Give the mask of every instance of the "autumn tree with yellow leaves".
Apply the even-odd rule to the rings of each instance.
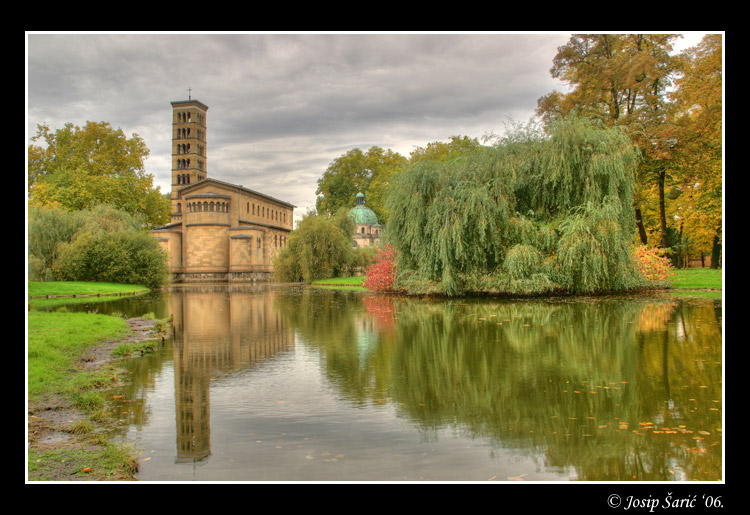
[[[687,241],[693,242],[694,249],[703,252],[713,250],[716,255],[711,266],[718,264],[721,227],[722,34],[710,34],[696,47],[676,55],[672,48],[679,34],[575,34],[559,49],[550,72],[570,86],[569,93],[554,91],[538,100],[537,114],[546,122],[571,113],[597,119],[611,126],[622,126],[641,151],[634,201],[634,211],[640,243],[669,249],[675,261]]]
[[[121,129],[113,129],[108,122],[89,122],[82,127],[67,123],[62,129],[52,130],[48,125],[39,125],[28,151],[28,196],[32,206],[58,206],[70,211],[75,211],[92,208],[97,205],[106,204],[136,216],[143,216],[147,224],[154,226],[169,222],[170,201],[153,184],[153,175],[146,172],[145,161],[150,152],[145,143],[136,133],[128,139]]]

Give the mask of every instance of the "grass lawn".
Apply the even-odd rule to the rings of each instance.
[[[335,278],[318,280],[312,282],[312,284],[321,285],[340,285],[357,286],[361,286],[365,279],[365,276],[354,276],[356,277],[351,277]]]
[[[715,290],[722,290],[722,269],[715,270],[707,268],[692,268],[690,269],[680,269],[674,270],[674,274],[670,278],[671,288],[675,289],[698,290],[708,289]]]
[[[315,287],[321,287],[339,290],[364,291],[369,291],[362,286],[366,276],[354,276],[352,277],[333,278],[314,281],[310,284]]]
[[[55,282],[44,282],[28,281],[28,296],[45,296],[49,295],[56,296],[85,295],[131,293],[150,290],[146,287],[141,285],[134,285],[113,283],[85,282],[67,282],[63,281]]]
[[[87,348],[103,341],[116,338],[125,334],[127,330],[127,323],[121,318],[99,314],[79,313],[35,312],[28,312],[28,389],[29,399],[33,400],[39,395],[47,393],[65,393],[71,389],[76,375],[70,371],[75,370],[75,363]]]

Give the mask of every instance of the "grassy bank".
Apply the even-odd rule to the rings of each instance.
[[[144,286],[113,283],[79,282],[42,282],[28,281],[28,295],[31,297],[45,297],[50,296],[59,297],[87,295],[116,295],[131,294],[150,291]]]
[[[673,274],[670,278],[670,289],[682,291],[706,291],[714,295],[720,295],[722,288],[722,270],[714,270],[706,268],[695,268],[691,269],[680,269],[674,270]],[[366,276],[351,277],[334,278],[315,281],[311,282],[311,286],[338,289],[364,291],[368,290],[362,286]]]
[[[366,276],[352,276],[354,277],[333,278],[314,281],[310,285],[317,287],[323,287],[335,289],[359,291],[369,291],[362,286]]]
[[[722,270],[715,270],[707,268],[692,268],[690,269],[681,269],[675,270],[673,275],[670,278],[670,287],[673,289],[688,290],[722,290]]]
[[[109,358],[130,354],[127,349],[144,346],[143,340],[121,345],[121,340],[132,333],[127,322],[119,317],[97,314],[67,312],[63,309],[57,312],[28,311],[27,358],[28,441],[28,479],[32,481],[43,480],[67,481],[74,480],[130,480],[139,467],[133,449],[107,441],[101,430],[113,421],[113,415],[107,412],[104,391],[118,383],[121,370]],[[136,291],[140,287],[95,283],[39,283],[30,285],[28,291],[40,295],[112,294]]]
[[[75,369],[76,363],[88,348],[104,341],[123,337],[127,331],[127,323],[123,319],[106,315],[84,313],[28,312],[28,389],[29,399],[34,400],[42,395],[57,394],[70,391],[76,378]]]

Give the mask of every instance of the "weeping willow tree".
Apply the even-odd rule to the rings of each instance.
[[[414,292],[456,295],[472,291],[516,293],[538,293],[554,291],[581,293],[628,289],[639,285],[639,277],[631,261],[629,249],[635,225],[632,208],[638,152],[628,137],[618,129],[607,128],[585,119],[571,118],[554,121],[543,133],[524,126],[495,143],[447,163],[417,162],[396,178],[386,201],[391,217],[386,230],[398,254],[399,284]]]
[[[465,289],[465,276],[477,270],[492,270],[501,263],[507,246],[508,226],[514,207],[512,185],[504,179],[506,172],[497,169],[505,163],[495,157],[496,152],[490,148],[483,148],[449,162],[420,161],[396,178],[386,199],[386,206],[390,213],[387,232],[395,243],[399,258],[398,267],[410,276],[414,283],[432,284],[438,290],[451,295],[459,293]]]

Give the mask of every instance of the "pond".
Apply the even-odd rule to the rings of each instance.
[[[121,415],[116,438],[133,442],[141,452],[140,481],[713,481],[722,480],[722,309],[720,300],[675,298],[666,294],[521,300],[486,299],[425,299],[279,285],[186,285],[142,297],[122,299],[99,309],[115,309],[134,317],[150,311],[158,317],[174,316],[174,335],[158,352],[128,360],[129,382],[112,392],[111,408]]]

